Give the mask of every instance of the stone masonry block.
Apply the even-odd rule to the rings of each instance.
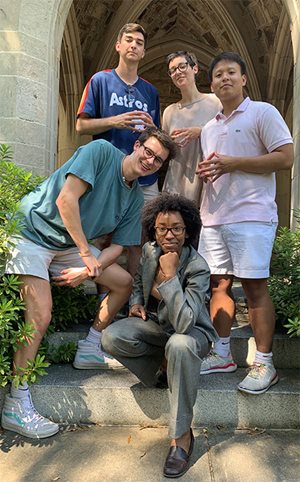
[[[8,30],[13,31],[18,29],[19,24],[20,12],[22,1],[20,0],[1,0],[0,18],[1,30]]]
[[[45,0],[28,0],[25,2],[23,2],[22,9],[22,15],[19,27],[21,31],[41,40],[48,42],[49,37],[49,33],[52,29],[50,23],[52,19],[52,12],[57,10],[57,2],[52,0],[53,1]]]
[[[46,171],[46,167],[47,163],[46,159],[47,157],[47,153],[45,149],[33,144],[30,145],[21,143],[15,143],[14,145],[15,157],[14,155],[15,163],[26,169],[31,171],[36,174],[44,175]]]
[[[18,77],[17,80],[16,114],[19,117],[26,120],[44,124],[46,124],[47,114],[47,107],[48,93],[47,86],[41,83],[35,82],[29,79]]]
[[[25,78],[45,84],[46,84],[48,79],[47,64],[44,59],[38,59],[34,57],[28,55],[21,52],[17,53],[3,52],[5,53],[0,53],[0,57],[1,71],[2,75],[14,75],[18,74]]]
[[[3,52],[7,52],[11,51],[15,53],[19,51],[30,54],[32,56],[43,60],[47,59],[48,51],[48,46],[47,42],[34,38],[21,32],[0,31],[0,50]]]
[[[2,119],[0,128],[1,138],[5,143],[9,143],[33,144],[41,148],[45,145],[46,139],[46,129],[44,125],[31,122],[22,119],[15,118],[11,119]]]
[[[1,117],[14,117],[16,113],[16,107],[15,103],[16,93],[16,77],[12,76],[6,76],[4,77],[0,77],[0,93]]]

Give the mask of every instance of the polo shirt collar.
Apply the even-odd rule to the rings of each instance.
[[[249,104],[251,101],[249,97],[246,97],[236,109],[232,111],[232,112],[229,117],[230,117],[236,112],[244,112],[247,108]],[[225,118],[221,110],[216,116],[216,119],[219,120]]]

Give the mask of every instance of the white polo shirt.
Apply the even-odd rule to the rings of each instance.
[[[202,131],[201,138],[204,159],[214,152],[229,156],[254,157],[269,153],[281,146],[293,143],[292,137],[284,120],[276,108],[270,104],[262,102],[256,102],[247,98],[226,118],[222,113],[218,113],[215,118],[206,124]],[[257,174],[238,171],[224,174],[213,183],[204,183],[200,211],[203,226],[209,226],[248,221],[278,222],[277,207],[275,202],[276,186],[275,173]]]

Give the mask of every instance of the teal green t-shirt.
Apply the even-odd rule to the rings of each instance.
[[[69,173],[89,183],[89,187],[79,200],[81,221],[83,230],[87,239],[92,240],[104,234],[113,233],[112,242],[121,246],[139,245],[141,240],[141,225],[140,216],[143,203],[143,194],[136,180],[130,189],[122,179],[122,161],[125,154],[105,140],[97,140],[79,148],[69,160],[33,191],[23,198],[21,204],[21,210],[25,217],[22,233],[25,237],[40,245],[53,250],[64,250],[75,245],[63,223],[56,205],[56,200]]]

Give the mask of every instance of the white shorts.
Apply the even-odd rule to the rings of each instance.
[[[200,234],[200,238],[198,251],[204,258],[208,264],[212,274],[222,274],[233,275],[239,278],[250,279],[261,279],[268,278],[273,245],[276,233],[277,223],[269,222],[241,222],[231,224],[207,227],[202,227]]]
[[[146,204],[146,202],[151,200],[159,195],[158,184],[157,180],[154,184],[147,186],[140,185],[142,186],[140,186],[144,195],[144,201]]]
[[[84,267],[85,265],[80,257],[78,248],[74,247],[64,250],[51,250],[41,246],[25,238],[15,237],[13,240],[16,246],[12,249],[10,257],[6,263],[5,272],[7,274],[30,275],[38,277],[49,281],[49,271],[52,277],[59,275],[64,268]],[[101,253],[95,246],[91,245],[89,247],[94,256],[98,257]]]

